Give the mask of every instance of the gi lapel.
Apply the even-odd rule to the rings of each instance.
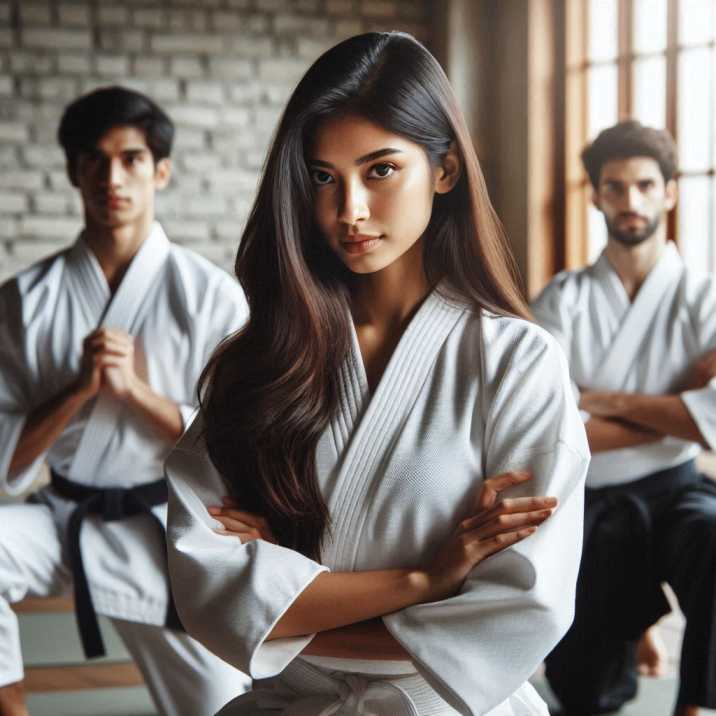
[[[339,388],[340,394],[338,411],[330,423],[336,456],[340,459],[351,437],[352,432],[359,421],[360,414],[369,400],[369,388],[362,361],[356,332],[353,328],[351,332],[351,347],[339,375]]]
[[[98,325],[110,299],[110,292],[109,287],[96,258],[85,242],[83,232],[70,250],[68,258],[68,282],[73,292],[82,297],[80,304],[88,325],[94,327]]]
[[[169,242],[159,224],[155,223],[151,232],[133,259],[120,285],[100,320],[100,324],[110,328],[119,328],[135,335],[152,303],[147,295],[156,284],[159,273],[169,253]],[[101,460],[115,430],[121,411],[115,400],[100,394],[94,405],[74,456],[69,477],[82,476],[85,481],[96,476]]]
[[[637,359],[637,355],[652,327],[654,317],[660,305],[665,301],[669,301],[668,292],[675,290],[683,270],[683,263],[672,243],[667,243],[662,255],[641,286],[600,366],[595,374],[590,388],[598,390],[618,390],[623,388],[630,370]]]
[[[434,290],[426,299],[406,329],[388,364],[375,392],[364,409],[359,422],[351,424],[351,416],[345,407],[354,403],[360,396],[364,403],[367,398],[367,382],[355,334],[350,358],[344,369],[342,380],[352,393],[341,400],[344,415],[336,417],[337,421],[344,421],[345,427],[334,429],[334,434],[345,434],[345,442],[352,431],[352,436],[344,454],[339,453],[339,464],[335,489],[329,498],[329,508],[332,518],[333,534],[344,535],[345,539],[327,545],[326,556],[336,569],[352,570],[359,543],[359,536],[374,492],[381,475],[381,463],[389,452],[390,446],[399,435],[448,335],[468,309],[464,304],[452,302]]]

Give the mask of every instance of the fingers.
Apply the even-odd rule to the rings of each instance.
[[[128,354],[133,350],[134,342],[133,337],[125,332],[117,329],[110,329],[102,328],[93,332],[86,337],[83,342],[83,347],[85,352],[94,354],[107,352],[124,355]]]
[[[88,335],[83,342],[84,350],[83,361],[92,365],[93,370],[111,368],[124,368],[128,366],[132,369],[134,353],[133,337],[121,330],[101,328]]]
[[[277,543],[267,521],[261,516],[238,509],[236,499],[229,497],[222,497],[223,506],[209,506],[207,509],[214,519],[220,522],[230,533],[239,536],[244,535],[242,542],[257,539],[263,539],[268,542]]]
[[[487,478],[483,484],[496,492],[500,492],[509,487],[526,482],[533,476],[530,470],[520,470],[503,473],[499,475]]]
[[[499,534],[491,538],[480,542],[480,554],[482,559],[504,550],[514,545],[532,535],[536,531],[537,527],[528,527],[519,530]]]
[[[512,486],[526,482],[532,477],[532,473],[528,470],[521,470],[504,473],[484,480],[477,503],[478,510],[486,510],[493,506],[500,492]]]
[[[245,523],[227,516],[217,515],[213,515],[214,519],[221,523],[226,530],[236,533],[248,533],[254,535],[254,538],[258,538],[261,536],[259,530],[250,526]]]
[[[238,538],[242,544],[256,540],[261,538],[259,534],[254,532],[236,532],[221,528],[214,528],[213,531],[222,536]]]
[[[86,342],[95,339],[100,339],[109,338],[127,341],[132,341],[133,337],[130,334],[123,330],[115,328],[100,327],[86,336],[84,340]]]
[[[507,498],[496,501],[494,505],[489,509],[483,511],[479,511],[474,515],[462,521],[459,528],[461,530],[469,530],[486,523],[501,515],[532,512],[547,509],[554,509],[558,506],[558,502],[557,498],[549,496],[532,496],[521,498]]]
[[[90,350],[95,357],[106,355],[113,355],[119,357],[126,357],[132,354],[133,350],[131,346],[110,343],[101,345],[91,346]]]
[[[89,344],[89,351],[94,354],[109,353],[119,355],[127,355],[133,352],[133,344],[130,342],[112,339],[97,338],[92,340]]]
[[[553,513],[553,509],[545,509],[526,513],[508,514],[499,515],[488,523],[480,525],[467,532],[481,540],[490,539],[501,533],[509,533],[527,527],[537,527],[549,518]]]
[[[260,530],[245,521],[243,521],[239,515],[239,510],[229,509],[224,507],[214,506],[209,506],[207,510],[217,522],[224,527],[214,529],[214,532],[223,536],[229,536],[238,537],[242,543],[262,538],[261,537]]]
[[[579,407],[582,409],[587,409],[594,401],[594,394],[590,392],[585,391],[580,393],[579,400]]]
[[[127,356],[121,356],[113,354],[111,355],[107,354],[103,354],[94,358],[94,366],[101,369],[104,368],[115,367],[119,368],[127,364]]]
[[[264,518],[258,515],[241,510],[233,505],[237,505],[236,501],[232,498],[222,498],[223,506],[212,506],[207,509],[213,517],[217,517],[217,515],[227,516],[233,519],[238,520],[253,528],[260,529],[264,529],[268,528],[268,523]]]

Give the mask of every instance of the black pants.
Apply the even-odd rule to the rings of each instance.
[[[636,646],[643,631],[670,610],[659,585],[663,580],[671,586],[686,617],[677,704],[716,708],[716,482],[697,474],[691,462],[624,485],[586,491],[585,542],[577,590],[576,611],[572,627],[546,660],[546,677],[569,716],[587,716],[616,710],[637,694]]]

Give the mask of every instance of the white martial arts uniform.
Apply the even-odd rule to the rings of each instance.
[[[577,271],[565,271],[557,275],[532,305],[536,320],[557,339],[567,356],[575,389],[636,392],[650,394],[675,393],[686,377],[690,366],[707,351],[716,348],[716,283],[711,275],[686,269],[673,243],[669,242],[632,302],[604,252],[593,265]],[[700,452],[699,444],[667,436],[658,442],[596,453],[592,457],[587,480],[590,489],[625,483],[686,462]],[[716,449],[716,383],[716,378],[703,388],[680,393],[683,401],[710,447]],[[583,412],[585,421],[591,416]]]
[[[587,475],[585,555],[580,576],[575,620],[569,632],[547,659],[546,678],[568,713],[598,713],[616,711],[637,692],[635,638],[670,609],[659,586],[665,581],[672,587],[687,619],[680,659],[681,673],[677,703],[716,708],[716,638],[716,494],[712,480],[699,476],[692,462],[701,449],[697,443],[666,436],[659,441],[594,453]],[[673,243],[668,243],[632,301],[604,252],[592,266],[558,274],[532,305],[536,319],[555,336],[567,355],[575,390],[619,391],[657,395],[678,393],[708,444],[716,448],[716,379],[700,389],[681,391],[695,361],[716,347],[716,284],[712,276],[686,268]]]
[[[448,299],[435,291],[428,296],[405,331],[374,394],[370,394],[355,332],[350,355],[341,371],[340,408],[318,443],[317,462],[319,481],[331,514],[331,538],[326,538],[321,564],[283,547],[260,540],[242,545],[238,539],[217,535],[205,506],[217,503],[226,490],[203,449],[199,419],[188,431],[165,463],[170,485],[168,537],[170,572],[180,614],[189,631],[213,651],[262,682],[222,710],[222,716],[268,713],[295,716],[339,715],[444,716],[451,714],[531,715],[547,713],[545,705],[526,681],[571,623],[581,541],[584,477],[589,457],[584,431],[571,395],[567,368],[561,351],[543,330],[522,320],[477,314],[457,299]],[[351,571],[422,566],[462,519],[473,512],[482,478],[517,468],[531,468],[535,478],[512,493],[557,495],[561,507],[531,538],[479,564],[457,595],[444,601],[417,605],[383,617],[386,627],[411,655],[412,660],[387,663],[298,657],[313,636],[266,640],[269,631],[305,587],[323,570]]]
[[[83,338],[99,326],[123,329],[135,337],[135,370],[155,391],[179,404],[185,422],[192,413],[199,373],[217,343],[246,319],[247,308],[240,288],[227,274],[194,253],[170,243],[156,222],[113,297],[98,262],[81,235],[72,246],[30,267],[0,287],[0,486],[16,495],[32,484],[43,459],[59,474],[81,484],[96,487],[131,487],[161,479],[164,460],[171,446],[131,408],[102,393],[75,416],[49,450],[26,469],[10,472],[9,465],[28,414],[67,387],[79,375]],[[84,521],[81,542],[85,568],[96,612],[113,618],[131,653],[136,657],[163,713],[190,716],[205,714],[244,690],[248,680],[185,634],[164,629],[168,597],[164,542],[156,526],[144,515],[106,524],[91,516]],[[49,486],[35,495],[35,504],[0,506],[0,686],[21,679],[23,674],[17,621],[9,605],[29,595],[45,596],[65,590],[71,581],[64,550],[66,522],[76,504],[58,496]],[[166,505],[159,505],[153,511],[165,522]]]

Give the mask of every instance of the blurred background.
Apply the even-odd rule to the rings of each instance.
[[[322,51],[343,38],[362,31],[399,28],[415,34],[438,56],[453,82],[469,122],[494,202],[506,228],[531,296],[556,272],[594,259],[605,239],[602,219],[589,205],[590,191],[577,156],[585,143],[601,129],[627,116],[670,129],[678,141],[680,203],[671,220],[671,233],[689,264],[712,270],[716,261],[714,195],[716,84],[715,62],[716,4],[713,0],[124,0],[0,0],[0,280],[73,240],[81,222],[79,203],[65,176],[63,156],[54,138],[63,107],[79,94],[99,86],[118,82],[148,93],[168,111],[178,125],[173,184],[159,199],[158,213],[171,239],[191,246],[220,265],[230,268],[273,128],[295,81]]]
[[[606,240],[602,218],[590,206],[590,189],[578,158],[583,145],[603,128],[628,117],[671,130],[679,146],[679,204],[670,217],[670,233],[690,266],[712,271],[716,264],[716,0],[122,0],[0,0],[0,282],[34,261],[72,243],[82,223],[79,200],[66,179],[63,155],[55,140],[57,126],[66,103],[95,87],[117,83],[145,92],[166,109],[177,125],[172,185],[158,199],[158,216],[170,236],[230,271],[272,132],[295,81],[322,51],[347,36],[370,30],[402,29],[415,35],[436,54],[452,81],[468,121],[493,200],[515,252],[528,294],[532,297],[558,270],[580,266],[595,258]],[[67,601],[21,606],[33,715],[152,714],[146,692],[116,638],[104,665],[78,666],[81,656]],[[656,716],[671,712],[674,678],[645,684],[641,700],[623,713]],[[675,670],[682,625],[677,614],[664,628]]]
[[[317,55],[340,40],[366,30],[402,28],[430,44],[438,4],[422,0],[87,0],[0,0],[0,273],[0,281],[31,262],[73,241],[81,225],[80,204],[65,175],[64,156],[55,140],[57,126],[66,103],[97,86],[120,83],[148,94],[166,110],[177,125],[172,184],[158,199],[157,213],[170,239],[187,245],[229,269],[253,196],[272,131],[293,86]]]

